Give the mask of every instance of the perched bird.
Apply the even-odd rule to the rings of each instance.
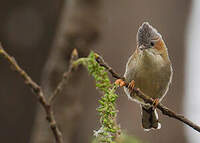
[[[163,40],[161,35],[158,33],[156,29],[152,27],[149,23],[145,22],[138,28],[137,39],[137,47],[135,51],[131,56],[128,61],[126,65],[126,70],[124,76],[126,82],[130,83],[128,88],[124,87],[125,92],[130,99],[140,104],[142,109],[142,124],[143,128],[147,131],[151,129],[160,129],[161,125],[158,120],[158,116],[155,107],[149,104],[146,104],[142,99],[138,97],[136,93],[130,94],[131,90],[134,87],[138,88],[147,96],[152,98],[158,104],[163,98],[166,94],[168,90],[169,86],[171,82],[173,73],[171,61],[170,61],[167,48]],[[116,81],[117,84],[124,85],[122,80],[120,79]]]

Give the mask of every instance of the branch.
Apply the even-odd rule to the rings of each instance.
[[[118,79],[122,79],[125,80],[125,78],[121,76],[117,73],[113,70],[115,69],[113,69],[106,63],[102,57],[97,54],[96,53],[95,59],[96,57],[96,61],[100,64],[98,65],[102,66],[108,70],[114,78]]]
[[[182,115],[176,113],[162,104],[160,102],[157,106],[157,108],[161,111],[163,115],[166,115],[170,117],[178,120],[184,123],[192,128],[197,131],[200,132],[200,126],[197,125],[188,119],[186,118]],[[121,79],[126,79],[122,76],[121,76],[116,72],[105,62],[101,56],[97,55],[96,57],[96,61],[102,66],[106,68],[111,74],[114,78]],[[137,88],[134,88],[133,90],[137,95],[139,97],[143,99],[145,103],[148,103],[152,105],[154,102],[155,101],[151,98],[150,98],[147,96],[141,91]],[[128,83],[127,82],[125,86],[128,87]],[[133,96],[132,93],[131,96]]]
[[[74,68],[73,63],[74,61],[78,59],[78,53],[76,49],[74,49],[71,54],[70,62],[69,65],[70,63],[68,70],[65,72],[64,72],[61,80],[58,84],[52,95],[50,96],[49,100],[49,104],[51,105],[53,101],[54,99],[55,101],[56,96],[60,95],[59,94],[63,89],[69,79],[70,76]]]
[[[0,55],[4,57],[3,58],[7,60],[8,62],[17,73],[24,79],[26,85],[27,84],[33,92],[36,97],[37,98],[39,103],[41,104],[44,109],[46,113],[46,118],[49,123],[49,125],[52,131],[54,136],[57,143],[63,143],[63,138],[62,134],[59,129],[55,120],[54,114],[51,106],[47,101],[41,88],[37,83],[33,81],[29,75],[19,66],[14,58],[15,57],[10,56],[3,48],[1,44],[0,45]]]

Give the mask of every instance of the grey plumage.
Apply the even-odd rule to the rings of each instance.
[[[162,36],[157,32],[157,30],[151,26],[148,22],[144,22],[139,28],[138,30],[137,37],[137,42],[138,46],[144,45],[145,46],[151,46],[151,44],[150,44],[152,40],[157,39]]]

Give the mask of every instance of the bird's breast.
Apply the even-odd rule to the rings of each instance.
[[[169,82],[171,77],[172,71],[170,62],[166,62],[160,55],[156,55],[150,53],[146,54],[143,54],[133,59],[129,59],[129,61],[127,65],[125,75],[124,75],[127,81],[129,82],[133,80],[135,81],[135,86],[145,93],[148,96],[152,98],[163,98],[161,97],[165,95],[167,88],[168,90]]]

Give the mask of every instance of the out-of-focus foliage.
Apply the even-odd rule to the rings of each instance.
[[[123,133],[116,141],[116,143],[145,143],[136,138],[131,136],[129,136]],[[94,143],[100,143],[95,139],[91,142]]]

